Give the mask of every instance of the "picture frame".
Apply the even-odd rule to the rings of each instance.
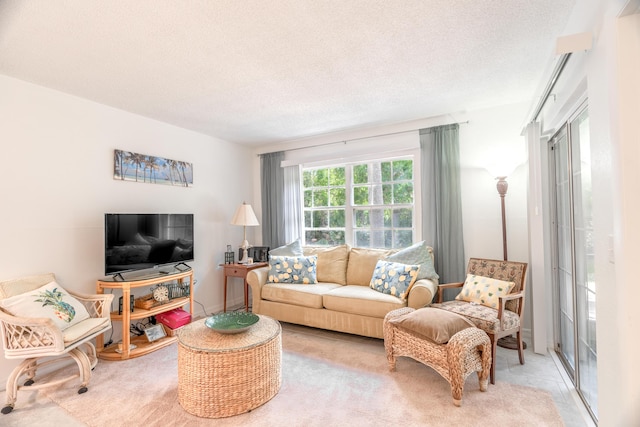
[[[248,257],[253,259],[253,262],[268,262],[269,258],[269,252],[270,248],[265,246],[255,246],[248,249]]]
[[[186,187],[193,187],[193,164],[189,162],[115,149],[114,152],[114,179],[124,181],[128,181]]]
[[[166,336],[166,333],[162,324],[158,324],[148,327],[144,330],[146,336],[149,342],[153,342],[157,340]]]

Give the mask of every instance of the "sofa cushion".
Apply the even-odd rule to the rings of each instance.
[[[325,294],[323,297],[324,308],[335,311],[372,317],[383,318],[389,311],[406,306],[406,303],[399,298],[378,292],[366,286],[354,285],[347,285],[338,287]]]
[[[269,262],[270,269],[268,276],[268,282],[273,283],[315,284],[318,282],[316,272],[317,255],[309,256],[298,256],[294,257],[282,256],[271,256]]]
[[[419,265],[411,265],[392,262],[383,260],[378,260],[373,275],[370,282],[370,287],[379,292],[392,295],[398,297],[403,300],[406,300],[409,292],[416,280],[420,267]]]
[[[346,277],[347,281],[347,285],[356,285],[368,287],[378,260],[383,259],[396,251],[391,250],[364,248],[352,248],[349,255]]]
[[[417,265],[421,266],[418,275],[418,280],[426,278],[428,279],[435,280],[439,279],[434,267],[432,252],[432,248],[427,245],[425,240],[403,249],[394,254],[388,256],[386,260],[404,264]]]
[[[301,244],[300,239],[295,240],[295,241],[283,246],[270,250],[269,253],[270,256],[302,256],[303,254],[302,248]]]
[[[460,331],[470,327],[475,327],[473,323],[462,316],[453,312],[436,308],[426,307],[411,312],[391,319],[388,322],[413,332],[429,340],[438,344],[443,344],[448,342],[451,337]]]
[[[333,247],[304,247],[304,255],[317,255],[317,278],[319,282],[334,283],[345,285],[346,281],[347,264],[349,257],[349,245],[342,245]]]
[[[311,286],[296,284],[284,284],[266,283],[261,290],[261,298],[265,300],[284,303],[313,308],[323,308],[323,295],[336,288],[342,287],[341,285],[328,283],[321,283]]]
[[[462,289],[455,299],[484,305],[498,310],[498,305],[499,301],[498,297],[507,295],[515,285],[515,283],[471,274],[468,274]]]

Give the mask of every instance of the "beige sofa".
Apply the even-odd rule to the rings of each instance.
[[[247,280],[252,289],[253,313],[269,316],[284,322],[378,338],[383,338],[383,319],[388,312],[403,307],[419,308],[430,304],[437,291],[437,278],[417,280],[411,288],[407,300],[376,291],[369,286],[377,261],[391,255],[395,251],[363,248],[351,248],[347,245],[326,248],[304,247],[304,255],[317,255],[317,284],[293,284],[267,283],[269,266],[253,270],[248,273]],[[428,247],[432,262],[434,252]]]

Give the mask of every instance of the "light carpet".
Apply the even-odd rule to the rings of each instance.
[[[43,391],[73,417],[92,427],[133,426],[202,426],[209,425],[232,426],[239,425],[262,426],[387,426],[391,425],[414,426],[484,426],[499,425],[522,426],[563,426],[563,422],[548,392],[498,381],[485,392],[480,392],[476,374],[469,376],[466,383],[461,408],[453,405],[449,384],[431,369],[408,358],[399,358],[396,372],[389,372],[382,341],[327,333],[320,333],[300,328],[288,328],[284,325],[283,334],[282,387],[274,398],[251,412],[227,418],[215,419],[199,418],[184,411],[177,400],[177,344],[136,359],[116,362],[100,361],[94,372],[87,394],[78,395],[75,388],[69,384]]]

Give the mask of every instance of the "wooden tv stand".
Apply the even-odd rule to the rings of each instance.
[[[190,268],[182,271],[176,269],[168,273],[155,272],[130,278],[119,279],[116,276],[97,281],[97,293],[102,294],[105,289],[114,289],[121,290],[123,299],[122,304],[122,314],[115,310],[110,313],[112,321],[121,322],[122,332],[121,350],[116,342],[104,348],[104,333],[96,338],[96,351],[99,358],[107,360],[124,360],[144,355],[169,345],[177,340],[177,336],[166,336],[152,342],[148,341],[145,335],[130,337],[130,324],[131,320],[143,319],[152,316],[189,304],[189,312],[193,317],[193,270]],[[170,282],[175,280],[181,285],[186,279],[189,284],[189,296],[172,299],[166,303],[146,309],[135,307],[131,312],[130,300],[131,290],[166,282]],[[134,344],[136,348],[130,350],[130,344]]]

